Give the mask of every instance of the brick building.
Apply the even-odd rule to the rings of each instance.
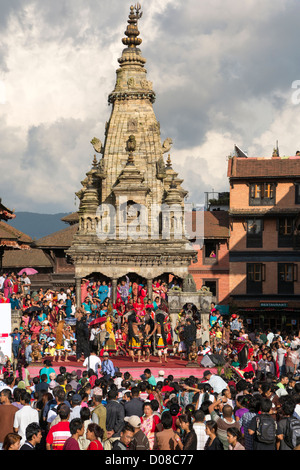
[[[230,227],[229,255],[230,275],[229,288],[233,305],[247,318],[249,325],[283,329],[299,328],[299,317],[300,285],[298,278],[300,259],[299,229],[300,191],[300,157],[280,158],[276,150],[271,158],[251,158],[235,156],[229,159],[228,172],[230,187],[229,227]]]
[[[215,299],[216,303],[220,304],[224,304],[228,303],[229,297],[229,220],[228,211],[204,211],[203,216],[203,240],[199,243],[195,243],[194,248],[198,254],[196,263],[192,263],[189,268],[189,272],[193,277],[196,283],[197,289],[201,289],[202,285],[209,287]],[[194,218],[197,212],[192,212]]]

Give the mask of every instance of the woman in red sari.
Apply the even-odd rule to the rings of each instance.
[[[122,299],[120,298],[122,297],[118,297],[115,304],[113,304],[113,309],[117,311],[118,315],[119,314],[124,312],[124,310],[125,305]]]
[[[147,293],[148,293],[147,289],[143,284],[140,288],[140,292],[139,294],[143,303],[144,303],[144,299],[147,297]]]
[[[145,314],[145,306],[140,297],[137,300],[137,302],[133,304],[133,307],[137,315],[138,320],[141,321],[142,318]]]

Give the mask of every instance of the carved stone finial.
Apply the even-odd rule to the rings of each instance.
[[[123,44],[129,47],[130,48],[137,48],[135,47],[141,45],[142,41],[142,39],[138,37],[140,33],[138,29],[138,21],[142,16],[142,12],[140,12],[141,8],[141,6],[139,3],[134,6],[130,6],[130,12],[129,16],[127,30],[126,28],[125,34],[127,37],[122,39]]]
[[[168,158],[166,164],[167,168],[172,168],[172,166],[171,157],[169,153]]]
[[[127,152],[129,152],[128,164],[134,164],[133,153],[136,149],[136,140],[134,135],[130,135],[128,140],[127,143],[126,148]]]
[[[103,154],[104,150],[102,143],[98,138],[94,137],[91,142],[92,146],[93,144],[94,150],[98,153]]]
[[[171,147],[173,144],[173,142],[171,138],[167,138],[164,142],[162,146],[162,150],[164,154],[170,151]]]
[[[97,168],[98,164],[98,162],[95,154],[94,156],[93,163],[92,164],[93,168]]]

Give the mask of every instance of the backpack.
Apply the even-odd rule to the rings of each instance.
[[[276,438],[276,434],[277,424],[273,418],[269,415],[264,415],[262,414],[256,418],[256,437],[258,441],[258,442],[266,444],[275,444]]]
[[[291,418],[287,418],[287,422],[286,433],[284,439],[285,443],[292,449],[293,449],[298,445],[300,444],[300,420],[294,417],[289,417]]]

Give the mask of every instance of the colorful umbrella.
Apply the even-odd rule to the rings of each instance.
[[[99,317],[92,321],[89,325],[90,326],[92,326],[106,322],[106,318],[104,315],[103,317]]]
[[[36,269],[30,268],[25,268],[21,270],[18,274],[20,277],[24,272],[27,275],[33,275],[38,274],[38,271],[34,270]]]

